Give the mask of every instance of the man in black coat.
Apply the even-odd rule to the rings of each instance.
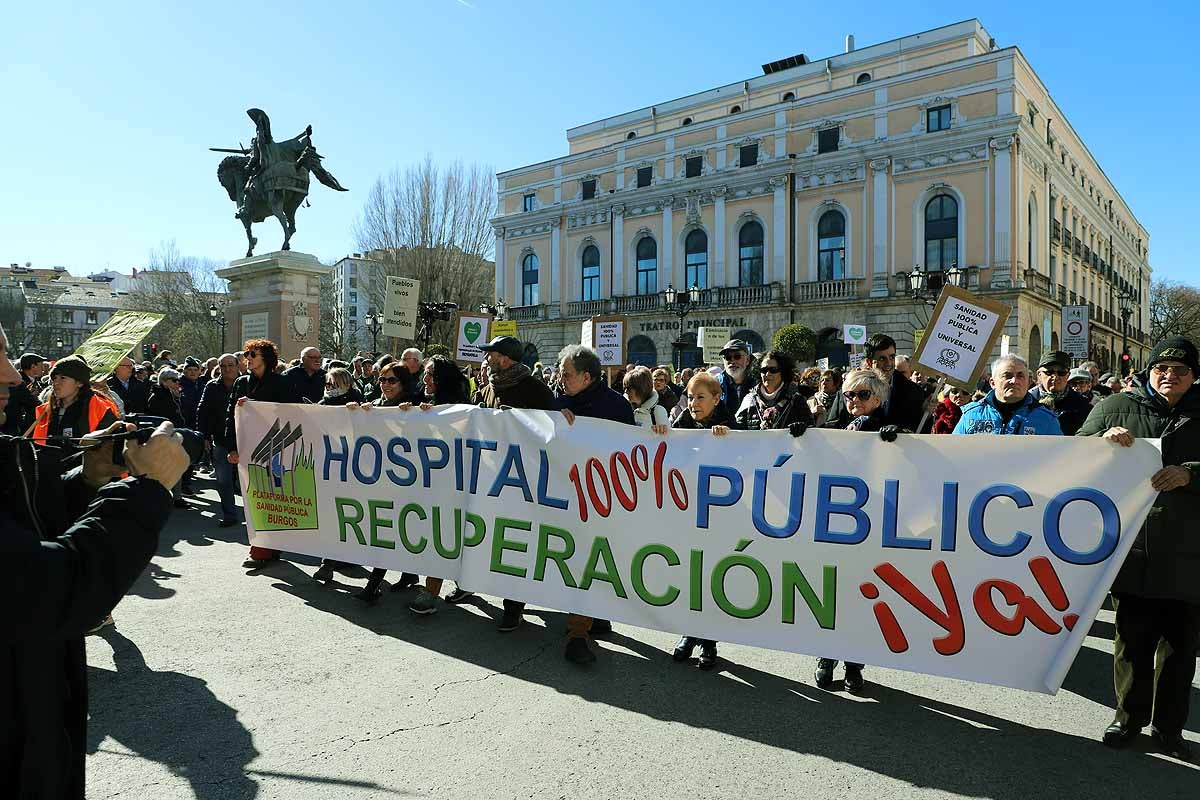
[[[119,396],[124,404],[124,414],[146,413],[150,392],[149,384],[133,377],[135,366],[133,360],[127,357],[122,359],[106,382],[110,390]]]
[[[896,359],[896,343],[891,337],[884,334],[875,334],[868,339],[862,364],[865,369],[874,369],[881,373],[890,386],[888,396],[883,405],[884,425],[895,425],[905,430],[916,432],[928,432],[933,424],[931,414],[923,431],[916,430],[925,414],[927,397],[920,386],[895,371]],[[844,429],[852,419],[840,395],[827,413],[827,425]]]
[[[36,409],[40,402],[38,396],[43,386],[41,382],[47,368],[46,359],[38,354],[26,353],[20,357],[19,382],[10,387],[9,404],[6,411],[6,421],[0,432],[18,436],[22,435],[34,424],[36,417]]]
[[[1090,400],[1072,389],[1068,383],[1071,358],[1068,353],[1061,351],[1050,351],[1043,356],[1038,365],[1037,374],[1038,385],[1030,393],[1037,402],[1051,410],[1058,418],[1063,435],[1074,436],[1087,418],[1092,408]]]
[[[307,401],[312,404],[319,403],[324,393],[326,372],[321,366],[322,355],[319,349],[315,347],[308,347],[301,351],[301,363],[286,370],[283,374],[284,378],[299,402]]]

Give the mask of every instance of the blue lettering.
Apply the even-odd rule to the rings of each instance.
[[[712,506],[724,507],[733,506],[739,501],[743,491],[743,478],[739,471],[731,467],[701,464],[698,472],[697,527],[708,529],[710,517],[709,511]],[[719,495],[712,492],[711,482],[712,477],[724,478],[730,486],[728,492]]]
[[[526,502],[533,502],[532,492],[529,487],[519,445],[510,443],[502,465],[496,479],[488,493],[492,498],[497,496],[506,485],[521,488]],[[509,475],[515,467],[516,476]]]
[[[1031,539],[1029,534],[1021,530],[1015,531],[1011,540],[1006,544],[999,544],[988,537],[984,529],[984,515],[989,502],[998,497],[1005,497],[1014,501],[1018,509],[1028,508],[1034,504],[1028,493],[1013,484],[995,484],[982,490],[972,502],[969,514],[969,528],[972,539],[983,552],[997,556],[1005,557],[1017,555],[1027,547]]]
[[[378,481],[381,475],[382,467],[382,449],[378,441],[372,438],[361,437],[356,439],[352,466],[355,477],[361,483],[370,485]],[[374,462],[369,473],[362,472],[362,454],[364,449],[370,449],[373,455]]]
[[[870,518],[862,509],[869,499],[869,489],[864,481],[855,476],[821,475],[818,482],[815,541],[840,544],[858,544],[864,541],[869,534],[871,526]],[[831,531],[829,527],[830,517],[835,515],[852,517],[856,523],[852,531]],[[835,502],[832,498],[833,489],[848,489],[853,491],[854,499],[848,502]]]
[[[1079,565],[1089,565],[1099,563],[1112,555],[1118,544],[1121,528],[1120,514],[1113,500],[1103,493],[1090,488],[1073,488],[1064,491],[1054,497],[1045,509],[1043,520],[1043,534],[1049,548],[1054,555],[1064,562]],[[1076,501],[1091,502],[1100,512],[1103,526],[1100,540],[1094,550],[1083,552],[1076,551],[1063,541],[1061,531],[1061,516],[1067,505]]]

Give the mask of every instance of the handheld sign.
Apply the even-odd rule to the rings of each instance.
[[[912,359],[923,374],[940,376],[950,383],[970,391],[986,367],[989,354],[1002,334],[1004,325],[1011,310],[1006,304],[977,296],[966,290],[947,285],[943,288],[926,329],[926,334]]]
[[[420,282],[413,279],[396,276],[387,276],[387,283],[384,300],[384,318],[381,332],[387,337],[410,339],[416,336]]]
[[[455,340],[454,359],[461,365],[476,365],[483,362],[485,354],[479,347],[490,340],[490,330],[491,316],[484,314],[457,311],[454,318]]]
[[[718,364],[722,362],[722,358],[720,352],[725,343],[731,339],[731,328],[726,327],[702,326],[697,329],[697,342],[703,350],[703,359],[706,364]]]
[[[492,320],[489,335],[489,339],[501,336],[510,336],[517,339],[517,322],[514,320]]]
[[[136,345],[146,337],[165,316],[161,313],[140,311],[119,310],[75,350],[74,354],[83,357],[91,368],[93,375],[99,377],[109,374],[127,356],[131,353]]]
[[[623,366],[625,362],[625,331],[628,323],[624,316],[595,316],[583,323],[581,334],[581,342],[597,352],[602,366]]]
[[[845,344],[865,345],[867,341],[867,331],[865,325],[857,324],[845,324],[843,327],[843,340]]]

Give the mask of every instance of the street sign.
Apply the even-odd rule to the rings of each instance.
[[[410,278],[395,276],[387,276],[387,283],[384,298],[384,317],[381,332],[386,337],[412,339],[416,336],[420,282]]]
[[[1088,305],[1063,305],[1061,311],[1061,326],[1062,330],[1061,343],[1062,350],[1070,354],[1073,358],[1082,360],[1088,358],[1090,333],[1089,326]]]
[[[867,331],[865,325],[857,324],[845,324],[843,328],[843,340],[845,344],[865,345],[867,342]]]
[[[583,323],[581,333],[581,342],[597,352],[602,366],[625,366],[625,332],[627,328],[627,319],[623,316],[595,316]]]
[[[924,338],[926,328],[918,328],[914,330],[913,335],[914,349],[919,347]]]
[[[707,364],[722,364],[721,350],[725,343],[730,340],[732,329],[728,327],[700,326],[697,330],[697,343],[703,350],[703,361]]]
[[[456,332],[454,357],[456,362],[463,364],[480,364],[484,359],[485,353],[478,348],[490,340],[490,330],[491,319],[490,315],[458,311],[455,315],[454,326]]]
[[[1007,304],[977,296],[966,290],[947,284],[943,288],[926,328],[927,332],[913,358],[916,368],[926,375],[941,375],[947,382],[971,390],[985,368],[990,354],[1003,332],[1004,325],[1011,310]]]

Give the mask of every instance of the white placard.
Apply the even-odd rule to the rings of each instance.
[[[868,337],[866,326],[861,324],[844,324],[843,329],[843,340],[846,344],[865,345]]]
[[[460,312],[456,317],[456,334],[455,361],[475,364],[480,363],[484,360],[485,353],[479,349],[481,345],[486,344],[489,340],[490,317],[486,315],[474,314],[465,314]]]
[[[261,339],[268,338],[269,312],[256,312],[241,315],[241,337],[243,342],[252,339]]]
[[[420,281],[400,276],[387,276],[387,284],[384,299],[384,318],[381,332],[384,336],[408,339],[414,338],[416,334],[420,285]]]
[[[815,363],[816,368],[820,369],[823,372],[829,369],[829,357],[822,357],[824,358],[817,359]]]
[[[926,326],[926,333],[913,359],[924,374],[938,374],[960,386],[970,386],[990,358],[992,348],[999,338],[1009,311],[1007,306],[999,302],[977,297],[966,290],[945,286]]]
[[[597,321],[593,327],[594,343],[593,347],[599,356],[602,366],[624,366],[623,355],[624,321]]]
[[[726,342],[730,340],[732,329],[728,327],[702,326],[697,329],[697,342],[703,351],[703,361],[708,364],[722,364],[721,350]]]
[[[1088,358],[1089,344],[1089,326],[1088,305],[1064,305],[1061,310],[1061,349],[1070,354],[1073,358],[1082,360]]]
[[[861,368],[864,354],[859,352],[851,352],[848,357],[849,361],[849,367],[852,369],[857,369]]]

